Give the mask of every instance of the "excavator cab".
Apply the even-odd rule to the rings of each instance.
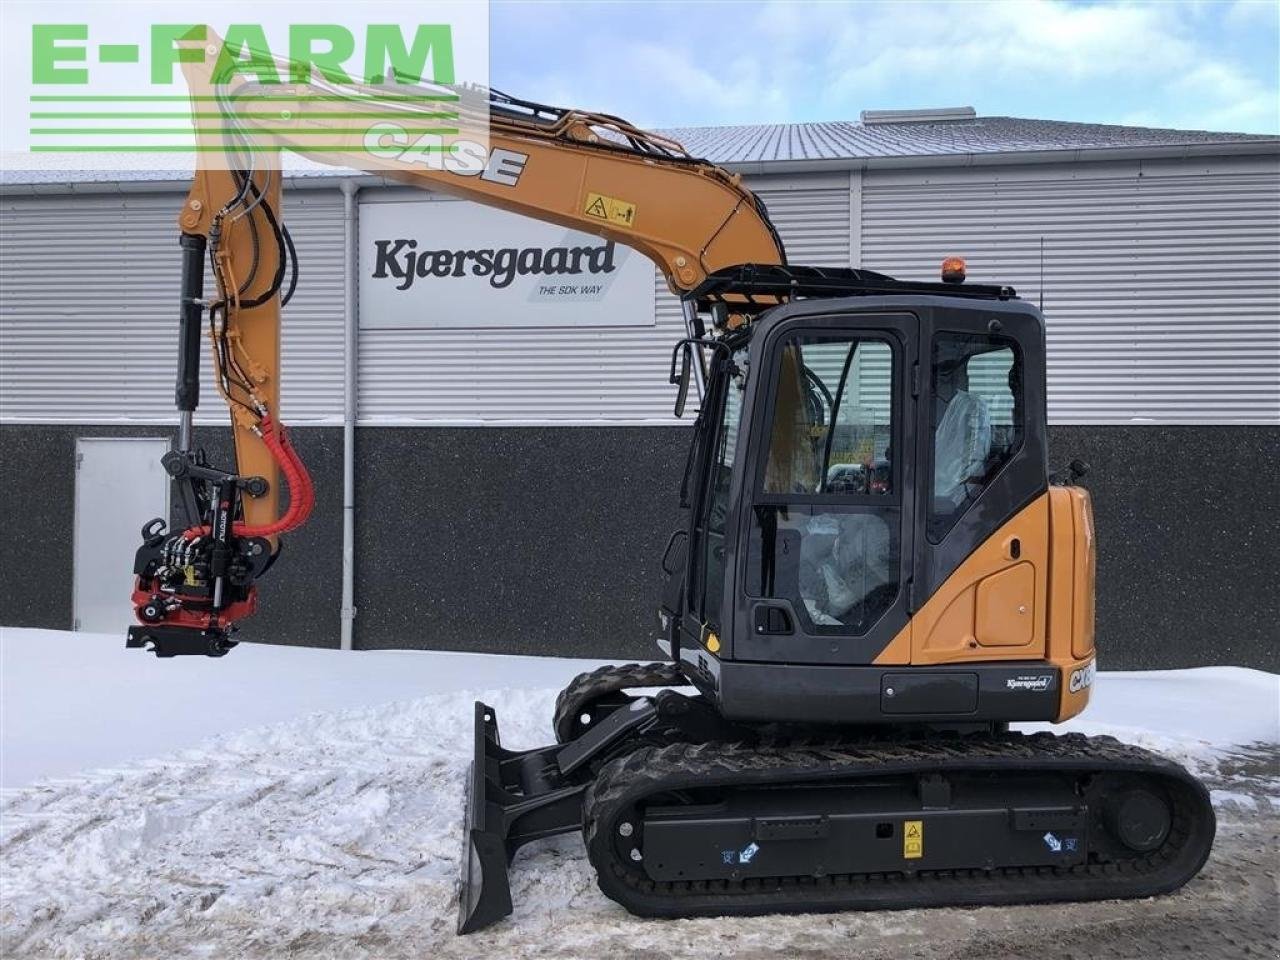
[[[668,581],[663,640],[691,680],[729,718],[838,724],[944,720],[983,723],[1058,717],[1058,682],[1009,690],[1005,681],[1030,671],[1057,672],[1046,660],[1043,602],[1036,606],[1036,582],[1047,582],[1047,529],[1038,530],[974,580],[1016,570],[988,614],[1012,621],[988,650],[984,633],[925,675],[894,683],[891,676],[909,662],[911,617],[977,549],[1048,490],[1043,323],[1038,311],[1004,287],[906,283],[864,272],[756,266],[710,280],[703,298],[791,296],[787,304],[765,308],[711,348],[706,399],[696,425],[686,562]],[[999,656],[971,663],[971,650]]]

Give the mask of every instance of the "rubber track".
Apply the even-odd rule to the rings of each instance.
[[[588,853],[603,893],[641,916],[696,916],[996,904],[1143,897],[1175,890],[1196,874],[1206,861],[1215,831],[1215,817],[1205,788],[1178,764],[1108,737],[1041,734],[967,740],[753,749],[739,745],[682,743],[640,750],[606,764],[584,797],[583,827]],[[650,797],[684,788],[778,784],[967,771],[986,773],[1066,771],[1082,774],[1141,774],[1158,779],[1173,803],[1172,825],[1165,843],[1153,853],[1095,863],[1096,852],[1079,866],[947,870],[679,882],[656,882],[640,866],[619,860],[613,840],[618,820]]]
[[[557,696],[554,713],[553,726],[557,743],[567,743],[583,733],[578,724],[578,718],[586,708],[601,697],[631,688],[648,688],[687,685],[687,681],[676,664],[668,662],[655,662],[644,664],[636,663],[602,667],[590,672],[579,674]]]

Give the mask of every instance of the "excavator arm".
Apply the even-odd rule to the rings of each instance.
[[[316,76],[311,83],[267,87],[238,76],[215,84],[211,55],[182,63],[194,104],[217,103],[217,111],[197,110],[196,138],[201,162],[179,216],[183,256],[177,403],[181,421],[178,447],[164,461],[179,490],[180,529],[169,530],[161,519],[147,525],[135,563],[134,605],[140,625],[130,628],[128,644],[164,655],[223,654],[232,646],[235,623],[256,609],[256,580],[274,560],[281,536],[304,523],[315,501],[311,481],[280,420],[280,311],[297,286],[298,264],[281,210],[281,154],[288,151],[328,165],[374,172],[388,180],[452,195],[606,238],[635,249],[654,261],[673,292],[684,297],[717,270],[743,263],[784,264],[785,251],[763,205],[736,175],[689,155],[678,143],[607,115],[543,106],[492,92],[464,91],[454,109],[461,125],[477,129],[477,97],[483,97],[486,144],[455,137],[426,150],[418,134],[440,105],[371,87],[334,87]],[[201,339],[210,342],[217,390],[230,409],[236,455],[235,470],[213,469],[193,447],[191,423],[200,395]],[[207,297],[202,285],[207,261],[216,289]],[[288,482],[288,507],[282,510],[282,479]]]

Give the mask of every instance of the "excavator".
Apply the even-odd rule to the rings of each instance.
[[[661,556],[660,662],[605,667],[576,677],[556,698],[551,745],[520,751],[503,748],[495,709],[475,703],[460,868],[458,933],[480,930],[512,913],[508,871],[517,849],[537,839],[580,830],[601,891],[637,916],[675,917],[1137,898],[1174,891],[1195,876],[1209,856],[1216,820],[1205,788],[1179,764],[1108,737],[1011,731],[1010,723],[1066,721],[1086,709],[1095,677],[1094,621],[1095,531],[1081,463],[1051,475],[1047,447],[1045,322],[1039,310],[1006,285],[967,283],[963,261],[948,257],[938,282],[898,280],[869,270],[791,265],[764,205],[736,176],[616,117],[532,103],[492,92],[488,96],[489,142],[474,164],[385,165],[385,177],[600,236],[649,256],[683,304],[687,335],[674,345],[669,376],[681,416],[693,388],[698,402],[680,493],[686,517]],[[227,654],[287,533],[303,524],[315,501],[311,481],[279,418],[281,312],[297,284],[297,260],[281,206],[282,173],[271,157],[223,140],[228,164],[201,164],[178,218],[182,261],[177,390],[179,444],[163,460],[179,494],[176,524],[159,517],[143,529],[127,644],[163,656]],[[338,133],[328,83],[316,77],[292,90],[284,148],[327,164],[358,166],[371,135]],[[216,386],[230,410],[237,463],[221,469],[192,447],[191,420],[199,399],[202,329],[211,344]],[[183,63],[193,90],[209,89],[199,63]],[[315,151],[315,130],[335,130],[329,151]],[[217,290],[202,290],[206,259]]]

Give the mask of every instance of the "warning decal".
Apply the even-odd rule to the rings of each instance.
[[[919,820],[904,821],[903,828],[903,858],[908,859],[914,859],[921,858],[923,854],[923,821]]]
[[[584,207],[584,214],[611,223],[626,227],[633,227],[636,211],[635,204],[595,193],[588,193]]]

